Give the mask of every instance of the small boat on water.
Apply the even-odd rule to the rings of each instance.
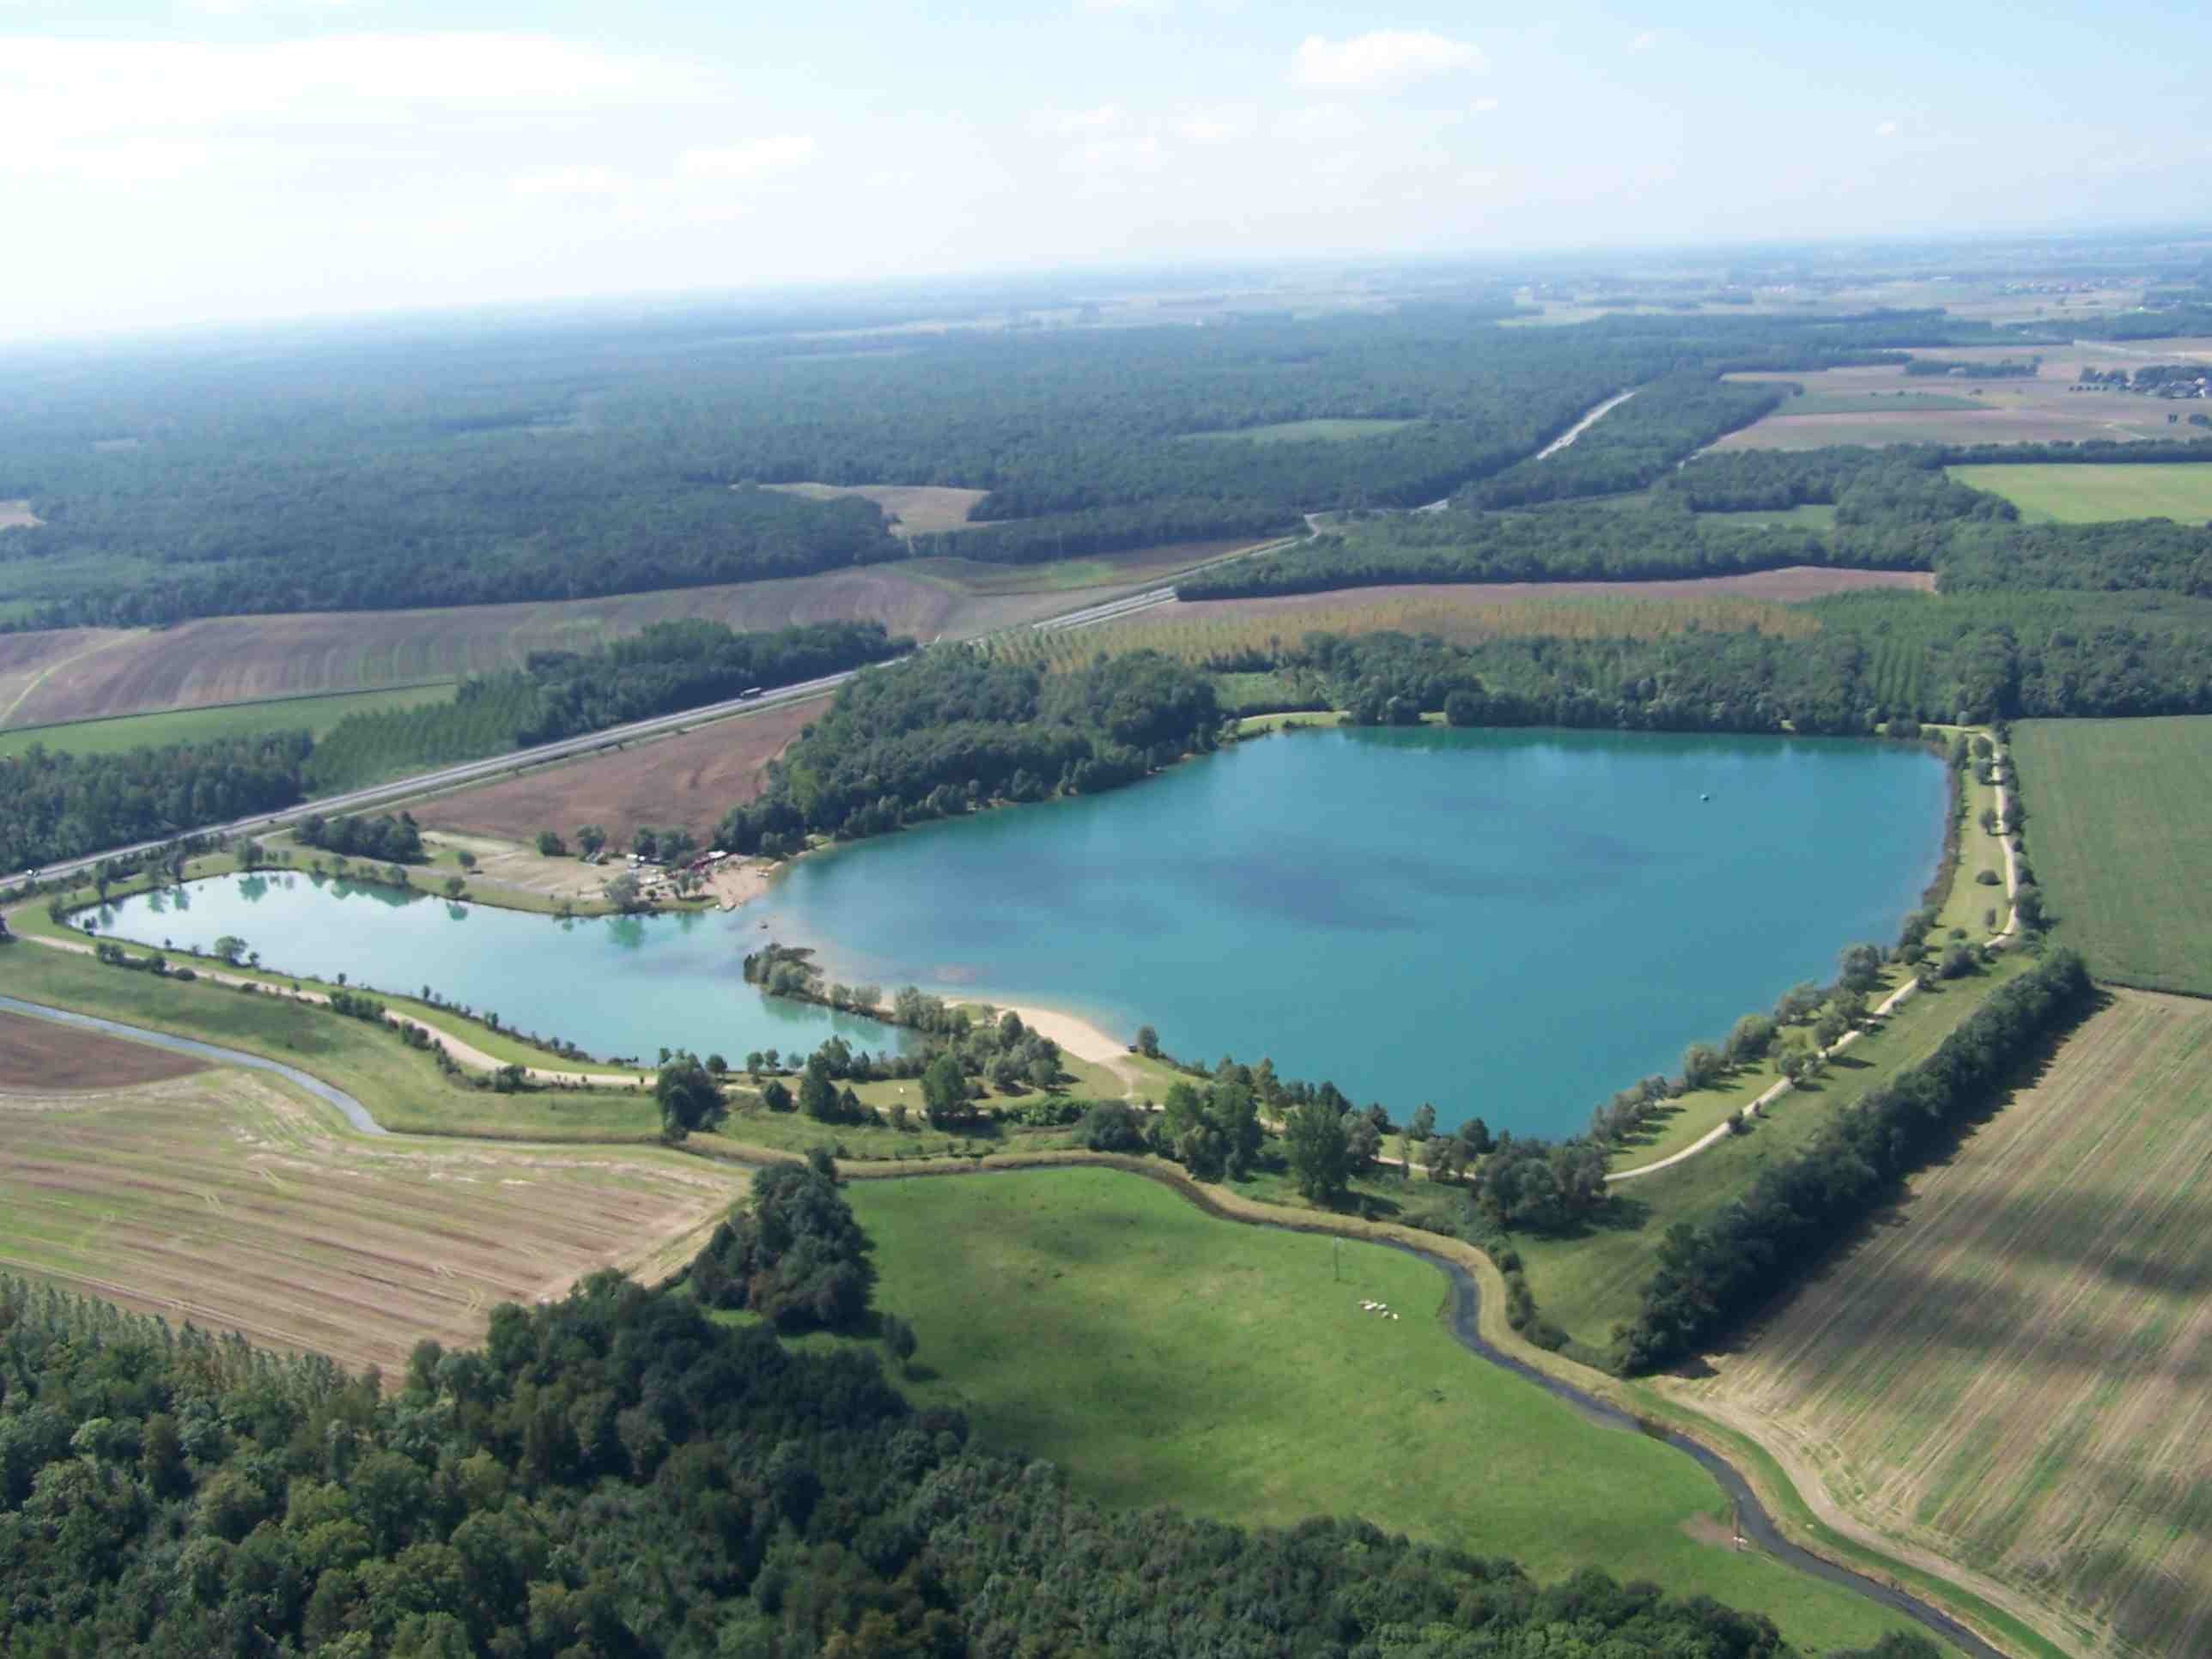
[[[1711,799],[1710,793],[1701,793],[1700,798],[1701,802],[1710,802]]]

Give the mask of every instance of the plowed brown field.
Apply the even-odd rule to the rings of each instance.
[[[702,839],[730,807],[751,800],[759,792],[763,770],[827,704],[817,702],[780,707],[710,724],[689,733],[532,771],[431,800],[411,809],[425,828],[527,843],[549,827],[566,836],[580,824],[598,823],[621,846],[639,826],[688,830]]]
[[[35,1094],[46,1091],[125,1088],[194,1073],[207,1069],[202,1061],[145,1045],[70,1028],[47,1020],[0,1012],[0,1095]]]
[[[560,1295],[580,1276],[607,1266],[663,1275],[690,1254],[693,1235],[718,1218],[742,1189],[744,1173],[651,1149],[560,1150],[342,1138],[289,1089],[251,1074],[216,1071],[106,1096],[0,1097],[0,1267],[272,1346],[320,1352],[354,1368],[376,1363],[392,1378],[423,1336],[464,1346],[479,1341],[494,1304]]]
[[[1917,1549],[1981,1570],[2012,1587],[2079,1651],[2145,1659],[2212,1649],[2212,1003],[2123,991],[2062,1048],[2046,1073],[1968,1137],[1951,1160],[1914,1182],[1907,1201],[1736,1352],[1714,1356],[1715,1376],[1682,1386],[1691,1399],[1776,1449],[1814,1505]]]

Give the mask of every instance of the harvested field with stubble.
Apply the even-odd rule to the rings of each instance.
[[[1715,1356],[1711,1380],[1675,1385],[1694,1404],[1753,1435],[1783,1458],[1814,1506],[1910,1547],[1978,1568],[2016,1589],[2076,1651],[2136,1659],[2204,1651],[2212,1642],[2212,1395],[2204,1386],[2212,1340],[2212,1003],[2124,990],[2064,1043],[2043,1075],[1966,1138],[1951,1160],[1914,1181],[1908,1199],[1735,1352]]]
[[[1000,567],[941,559],[862,567],[817,575],[583,600],[416,610],[210,618],[152,631],[79,629],[0,635],[0,726],[52,725],[125,714],[444,682],[520,665],[532,650],[587,650],[659,621],[702,617],[744,632],[829,621],[872,620],[925,641],[1016,626],[1121,593],[1243,543],[1161,548],[1059,565]]]
[[[323,1352],[356,1370],[374,1363],[394,1378],[422,1337],[465,1346],[481,1340],[491,1307],[560,1295],[580,1276],[608,1266],[662,1275],[687,1259],[697,1235],[742,1193],[744,1173],[650,1149],[553,1149],[396,1139],[374,1142],[337,1134],[318,1105],[258,1074],[216,1071],[101,1096],[0,1097],[0,1267],[203,1328],[236,1331],[260,1345]]]
[[[70,1028],[43,1019],[0,1011],[0,1096],[123,1088],[193,1074],[207,1068],[202,1061],[149,1046]]]
[[[778,706],[702,726],[687,733],[532,770],[418,804],[412,810],[425,829],[528,843],[549,827],[566,836],[581,824],[599,824],[621,846],[639,826],[687,830],[703,838],[731,807],[750,801],[760,792],[763,770],[827,705],[824,701]]]
[[[1355,634],[1394,630],[1464,642],[1497,637],[1540,635],[1566,638],[1649,637],[1698,629],[1711,632],[1754,629],[1782,638],[1802,638],[1819,631],[1818,619],[1792,608],[1790,601],[1875,588],[1929,592],[1934,580],[1924,573],[1858,571],[1795,567],[1723,577],[1665,581],[1401,585],[1262,598],[1176,602],[1088,630],[1009,635],[994,642],[994,652],[1006,659],[1066,665],[1088,661],[1096,652],[1152,648],[1194,662],[1247,648],[1265,648],[1270,638],[1291,642],[1312,629]]]

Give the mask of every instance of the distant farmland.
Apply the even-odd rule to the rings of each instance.
[[[261,1345],[323,1352],[355,1369],[374,1363],[396,1377],[416,1340],[431,1336],[454,1346],[478,1343],[495,1303],[560,1295],[579,1275],[611,1265],[665,1273],[743,1188],[744,1175],[645,1148],[560,1150],[435,1141],[368,1141],[336,1134],[304,1097],[254,1074],[216,1071],[96,1096],[0,1094],[0,1267],[204,1328],[236,1331]]]
[[[2207,1526],[2212,1408],[2204,1377],[2212,1328],[2212,1004],[2124,991],[2065,1043],[2049,1071],[1966,1139],[1956,1156],[1915,1181],[1909,1199],[1737,1352],[1714,1357],[1715,1377],[1683,1387],[1686,1396],[1782,1453],[1807,1497],[1889,1537],[1991,1574],[2043,1609],[2042,1624],[2076,1651],[2148,1659],[2212,1647],[2212,1526]]]
[[[377,712],[452,699],[455,687],[445,684],[422,687],[282,699],[77,721],[60,726],[0,730],[0,758],[21,754],[35,743],[52,750],[81,755],[122,753],[142,746],[157,746],[303,728],[319,737],[350,714]]]
[[[2159,719],[2025,722],[2014,730],[2029,860],[2063,936],[2082,950],[2099,977],[2131,985],[2212,995],[2212,716]]]
[[[2189,524],[2212,521],[2212,464],[2172,465],[2032,465],[1954,467],[1948,476],[1971,487],[1996,493],[2014,502],[2028,521],[2094,522],[2161,517]]]

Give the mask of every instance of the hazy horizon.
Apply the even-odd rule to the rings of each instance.
[[[1843,22],[1702,5],[1664,13],[1583,3],[1542,23],[1474,20],[1419,4],[1382,14],[1208,0],[1070,0],[1030,7],[986,3],[926,21],[884,4],[835,4],[790,16],[730,17],[647,0],[614,20],[565,0],[526,8],[501,0],[434,8],[416,0],[207,0],[103,6],[0,0],[0,209],[21,236],[0,306],[0,337],[23,340],[187,325],[853,284],[1027,278],[1060,269],[1127,271],[1284,261],[1457,259],[1741,246],[2054,234],[2212,220],[2211,145],[2191,84],[2212,27],[2173,6],[2131,13],[2124,35],[2084,18],[2027,17],[1985,3],[1934,9],[1881,3]]]

